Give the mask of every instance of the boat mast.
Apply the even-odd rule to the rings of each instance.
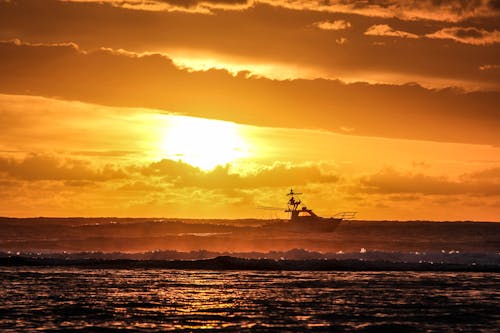
[[[297,193],[293,191],[293,188],[291,188],[290,192],[286,195],[290,197],[290,198],[287,203],[287,208],[284,212],[290,213],[290,219],[293,221],[294,217],[298,216],[298,207],[301,203],[301,199],[295,199],[294,195],[300,195],[303,193]]]

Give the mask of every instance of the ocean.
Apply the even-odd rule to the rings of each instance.
[[[167,331],[190,332],[383,332],[391,333],[406,332],[499,332],[500,322],[499,297],[500,275],[495,272],[437,272],[391,271],[376,272],[364,271],[330,271],[188,270],[147,268],[117,269],[53,266],[49,267],[3,266],[0,270],[0,332],[158,332]]]

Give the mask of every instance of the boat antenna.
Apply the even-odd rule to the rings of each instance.
[[[302,203],[300,199],[295,199],[294,195],[295,196],[303,194],[301,193],[295,192],[294,193],[293,188],[291,188],[289,193],[286,195],[291,197],[289,198],[287,205],[287,209],[284,211],[292,214],[292,215],[298,210],[298,206]]]
[[[293,197],[295,195],[300,195],[304,193],[300,193],[294,192],[293,188],[291,188],[289,194],[288,192],[287,196],[291,196]]]

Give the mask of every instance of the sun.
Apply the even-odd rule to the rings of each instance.
[[[214,168],[218,165],[223,165],[245,157],[249,157],[248,144],[241,133],[237,124],[230,122],[183,116],[172,116],[168,118],[165,126],[161,143],[161,150],[163,155],[170,159],[182,161],[205,170],[210,170]]]

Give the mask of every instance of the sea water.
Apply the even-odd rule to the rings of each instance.
[[[500,275],[496,273],[416,272],[349,272],[207,271],[142,269],[88,269],[61,267],[0,267],[0,332],[62,331],[109,332],[153,332],[168,331],[191,332],[306,332],[498,332],[500,327],[499,298]]]

